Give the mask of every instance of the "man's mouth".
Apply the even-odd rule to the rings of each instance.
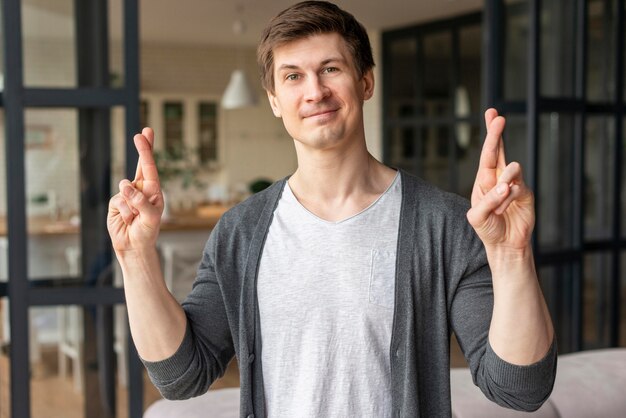
[[[313,112],[305,113],[303,117],[304,118],[310,118],[319,117],[332,114],[333,113],[337,111],[337,109],[326,109],[322,110],[317,110]]]

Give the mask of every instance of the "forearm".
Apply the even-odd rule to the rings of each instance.
[[[161,269],[157,249],[153,248],[148,250],[125,252],[117,255],[122,269],[128,314],[131,332],[135,345],[141,358],[148,361],[157,361],[165,359],[174,354],[182,342],[186,329],[186,317],[182,308],[166,287]]]
[[[524,251],[516,251],[497,249],[487,249],[487,254],[493,278],[494,303],[493,314],[489,332],[489,341],[495,353],[504,360],[510,363],[520,365],[528,365],[540,360],[545,356],[552,342],[554,333],[549,312],[538,281],[531,248],[528,246]]]

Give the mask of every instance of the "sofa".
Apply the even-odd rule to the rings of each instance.
[[[551,396],[536,412],[528,413],[503,408],[489,401],[473,383],[468,368],[451,369],[451,382],[452,412],[453,418],[517,418],[521,417],[538,418],[626,418],[626,348],[585,351],[562,355],[558,359],[556,380]]]
[[[489,401],[473,383],[468,368],[451,368],[451,393],[453,418],[512,418],[520,417],[533,418],[626,418],[626,348],[585,351],[559,356],[556,381],[550,398],[536,411],[531,413],[521,412],[503,408]],[[144,414],[144,418],[173,418],[177,417],[194,418],[235,418],[239,416],[239,388],[211,390],[199,397],[181,401],[160,400],[151,405]]]

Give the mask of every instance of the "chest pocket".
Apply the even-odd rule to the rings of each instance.
[[[371,269],[369,284],[369,302],[373,304],[389,308],[393,308],[394,302],[396,255],[394,251],[372,250]]]

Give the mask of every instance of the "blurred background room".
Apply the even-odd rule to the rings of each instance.
[[[167,286],[180,301],[191,288],[204,243],[223,211],[297,169],[293,141],[272,113],[259,81],[255,50],[262,29],[273,15],[296,1],[284,0],[91,0],[0,0],[0,296],[0,418],[87,418],[138,417],[160,397],[147,378],[129,337],[121,275],[111,248],[106,227],[107,204],[122,178],[133,177],[137,158],[131,137],[145,125],[155,129],[155,152],[167,205],[158,245]],[[489,106],[495,106],[507,117],[506,144],[508,159],[520,161],[537,200],[537,222],[533,244],[541,282],[555,324],[561,353],[626,346],[626,129],[626,0],[512,0],[374,1],[340,0],[335,3],[354,14],[367,27],[375,56],[375,96],[365,104],[366,137],[370,152],[388,165],[414,173],[444,189],[469,197],[484,135],[482,113]],[[239,386],[236,360],[212,389]],[[456,344],[451,349],[451,366],[466,365]]]

